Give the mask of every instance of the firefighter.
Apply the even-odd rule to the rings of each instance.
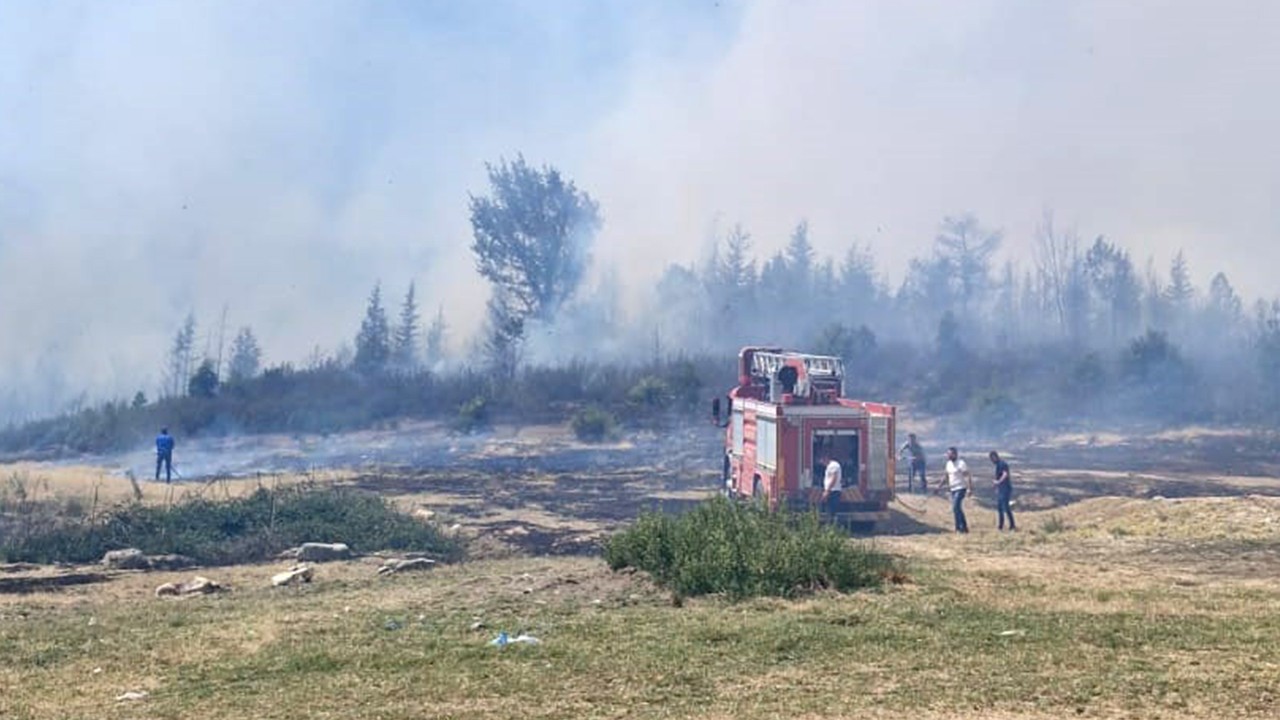
[[[913,482],[918,473],[921,484],[920,493],[927,494],[926,465],[925,454],[914,433],[908,433],[908,441],[900,448],[899,456],[910,455],[909,465],[908,492],[913,492]]]
[[[155,441],[156,449],[156,461],[155,478],[157,482],[160,478],[160,474],[161,466],[164,465],[166,483],[171,482],[172,464],[172,455],[175,443],[174,439],[169,433],[168,428],[162,428]]]
[[[842,489],[842,469],[840,464],[834,457],[830,450],[825,450],[820,457],[820,461],[825,464],[825,471],[823,484],[822,503],[824,508],[834,520],[840,500]]]

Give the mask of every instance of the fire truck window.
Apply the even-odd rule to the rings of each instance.
[[[761,419],[757,424],[757,439],[756,458],[758,463],[770,468],[775,468],[777,464],[777,426],[773,421]]]
[[[733,453],[738,456],[742,455],[744,451],[744,412],[736,409],[733,413],[732,425],[733,443]]]
[[[859,440],[856,435],[840,437],[841,446],[836,457],[841,461],[842,469],[842,479],[844,487],[857,486],[859,477]]]

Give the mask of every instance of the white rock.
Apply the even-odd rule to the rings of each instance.
[[[311,582],[313,575],[313,570],[310,566],[304,565],[297,565],[284,572],[274,575],[271,580],[272,585],[278,587],[294,585]]]
[[[100,562],[108,568],[129,570],[136,569],[145,569],[149,568],[149,562],[141,550],[134,548],[108,551]]]
[[[349,559],[352,555],[350,547],[343,543],[304,543],[298,549],[297,559],[304,562],[322,562]]]
[[[226,586],[201,576],[196,576],[190,581],[183,583],[166,583],[159,586],[154,591],[156,597],[171,596],[186,596],[200,594],[209,594],[228,590]]]

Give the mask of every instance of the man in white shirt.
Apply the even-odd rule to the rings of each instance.
[[[840,499],[842,488],[842,469],[840,463],[833,458],[830,452],[824,452],[820,457],[820,461],[826,464],[823,487],[822,502],[825,509],[834,518]]]
[[[963,502],[967,494],[972,491],[972,477],[965,461],[958,456],[958,451],[956,447],[949,447],[947,453],[947,460],[945,471],[951,496],[951,501],[955,524],[955,532],[960,533],[968,533],[967,519],[963,510]]]

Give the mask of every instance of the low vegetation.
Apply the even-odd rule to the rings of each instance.
[[[723,594],[735,599],[757,596],[791,597],[821,589],[846,591],[878,586],[891,568],[889,557],[853,542],[838,529],[820,523],[815,513],[772,512],[758,504],[735,503],[716,497],[681,515],[654,513],[643,515],[634,525],[608,539],[603,556],[613,570],[630,567],[648,572],[655,580],[680,595]]]
[[[570,427],[576,437],[585,442],[601,442],[613,436],[616,431],[617,422],[613,415],[607,411],[593,406],[578,410],[570,417]]]
[[[300,485],[271,489],[263,487],[242,497],[215,500],[192,495],[165,506],[135,501],[100,510],[77,503],[73,513],[61,505],[34,503],[24,495],[0,503],[0,510],[8,521],[0,525],[0,559],[36,563],[98,561],[106,551],[133,547],[149,554],[180,554],[206,565],[223,565],[264,560],[306,541],[344,542],[358,552],[389,549],[423,551],[445,560],[457,559],[463,551],[456,541],[442,534],[438,528],[398,511],[389,501],[374,494],[337,487]]]

